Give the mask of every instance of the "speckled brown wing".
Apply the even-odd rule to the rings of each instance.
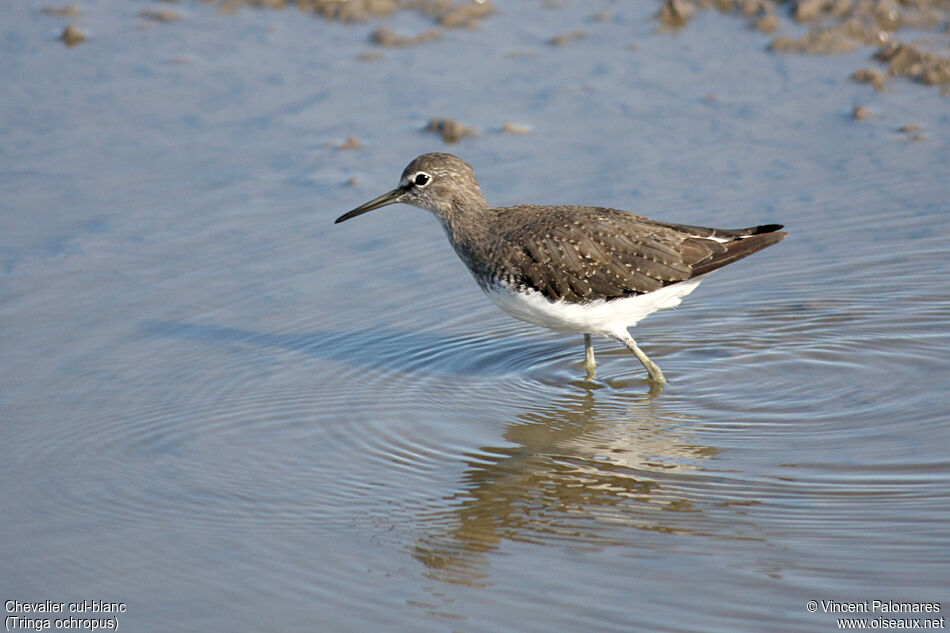
[[[534,288],[550,299],[581,303],[599,299],[612,299],[646,293],[715,269],[767,246],[748,243],[749,248],[737,249],[732,258],[729,248],[750,240],[740,231],[728,231],[655,222],[646,218],[618,210],[586,207],[546,207],[547,214],[539,216],[536,208],[511,207],[499,210],[501,232],[497,233],[492,259],[496,267],[493,276],[517,288]]]
[[[781,241],[787,237],[787,233],[780,230],[784,226],[777,224],[761,225],[739,229],[721,229],[664,223],[656,223],[661,226],[667,227],[686,238],[677,247],[692,269],[692,276],[706,274]]]

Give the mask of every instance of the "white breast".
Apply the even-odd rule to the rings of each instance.
[[[649,293],[607,301],[600,300],[579,304],[562,301],[552,302],[535,290],[522,292],[500,285],[487,292],[494,303],[511,316],[536,325],[563,332],[586,333],[607,336],[615,336],[654,312],[679,305],[682,299],[696,288],[709,273],[679,282]]]

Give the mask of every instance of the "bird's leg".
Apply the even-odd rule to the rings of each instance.
[[[596,365],[593,347],[592,346],[591,335],[584,333],[585,351],[585,362],[584,366],[587,373],[587,381],[593,381],[596,377]]]
[[[640,361],[648,372],[650,380],[660,385],[665,385],[667,382],[661,370],[638,346],[633,338],[626,332],[623,333],[617,337]]]

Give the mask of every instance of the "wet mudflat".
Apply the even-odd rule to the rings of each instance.
[[[934,602],[947,606],[950,505],[950,336],[948,191],[950,110],[939,86],[893,78],[882,91],[850,78],[857,68],[887,69],[868,44],[831,57],[769,51],[775,37],[803,38],[811,27],[782,16],[782,30],[766,34],[730,14],[694,9],[686,25],[670,33],[655,19],[658,5],[614,3],[500,6],[473,29],[447,27],[427,12],[402,11],[364,22],[329,21],[298,12],[107,0],[78,6],[79,16],[50,15],[24,3],[0,4],[4,96],[0,101],[0,429],[0,505],[0,598],[27,601],[122,600],[124,630],[621,631],[832,631],[835,615],[808,612],[808,600]],[[393,186],[407,160],[426,151],[453,151],[473,164],[490,203],[602,204],[672,221],[733,227],[782,221],[791,234],[782,244],[714,274],[676,310],[655,314],[632,332],[671,381],[660,395],[651,394],[639,363],[611,341],[598,341],[598,381],[584,382],[582,340],[512,321],[482,296],[433,219],[417,209],[394,206],[334,227],[335,217]],[[437,28],[440,35],[389,47],[378,44],[382,26],[411,39]],[[57,41],[68,22],[86,36],[73,46]]]

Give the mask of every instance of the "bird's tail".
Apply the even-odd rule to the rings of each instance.
[[[741,259],[781,241],[787,237],[787,232],[781,231],[782,225],[774,224],[769,224],[730,231],[717,231],[716,237],[733,238],[719,243],[724,247],[722,252],[716,253],[710,258],[693,266],[693,275],[705,274]]]

